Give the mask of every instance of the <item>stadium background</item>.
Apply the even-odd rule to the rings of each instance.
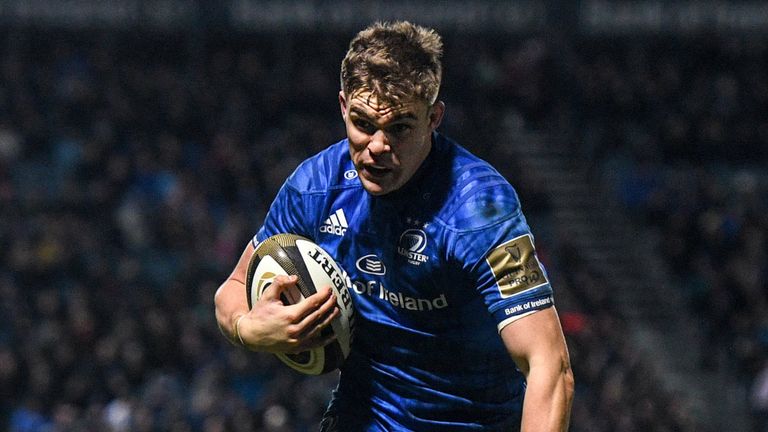
[[[446,42],[444,99],[449,107],[442,131],[494,163],[519,190],[542,256],[551,273],[576,375],[572,431],[765,431],[768,414],[768,305],[766,301],[768,110],[768,6],[764,2],[686,1],[419,2],[281,1],[4,0],[0,10],[0,431],[314,431],[335,377],[303,378],[267,356],[234,349],[218,334],[212,311],[213,293],[260,222],[277,188],[300,160],[344,136],[336,98],[339,62],[353,33],[375,19],[405,18],[438,28]]]

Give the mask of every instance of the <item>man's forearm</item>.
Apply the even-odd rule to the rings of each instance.
[[[568,429],[574,386],[573,376],[569,364],[565,361],[558,366],[545,368],[541,367],[531,369],[527,377],[528,383],[526,390],[523,411],[521,432],[546,432],[564,431]]]
[[[245,290],[244,283],[229,277],[219,288],[216,293],[214,301],[215,305],[215,314],[218,326],[224,336],[233,343],[240,344],[236,332],[236,322],[238,317],[243,315],[248,312],[247,305],[244,294]]]

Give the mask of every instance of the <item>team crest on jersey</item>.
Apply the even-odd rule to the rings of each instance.
[[[531,235],[525,234],[501,244],[489,253],[486,259],[493,273],[502,298],[508,298],[526,290],[534,288],[548,283],[546,275],[536,255]]]
[[[428,261],[429,257],[422,253],[425,249],[427,245],[427,237],[425,232],[420,229],[407,229],[400,236],[397,249],[398,254],[407,258],[408,262],[413,265],[419,265]]]

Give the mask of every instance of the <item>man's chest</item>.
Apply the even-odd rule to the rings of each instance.
[[[429,328],[447,322],[456,305],[463,301],[460,281],[454,265],[447,259],[445,233],[429,208],[419,204],[418,200],[393,203],[375,201],[364,195],[340,194],[322,205],[322,216],[315,233],[315,241],[333,256],[348,274],[355,294],[355,306],[361,314],[370,318],[408,323],[418,328]]]

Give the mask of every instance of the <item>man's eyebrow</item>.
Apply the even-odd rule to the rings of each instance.
[[[417,120],[417,118],[413,113],[409,112],[405,112],[405,113],[395,115],[392,119],[391,121],[397,121],[405,119],[408,119]]]
[[[412,112],[408,111],[407,112],[396,114],[391,118],[389,122],[393,122],[402,120],[407,119],[417,120],[417,117]],[[361,109],[356,107],[351,107],[349,112],[368,119],[373,119],[368,113]]]

